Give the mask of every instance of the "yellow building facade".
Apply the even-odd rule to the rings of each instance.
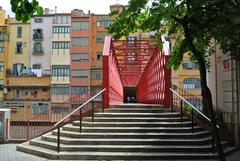
[[[183,63],[182,63],[177,71],[172,70],[172,83],[188,91],[194,95],[200,96],[201,94],[201,90],[200,75],[198,65],[190,61],[190,57],[189,57],[188,53],[185,53],[183,57]]]
[[[16,72],[16,75],[20,74],[26,65],[27,68],[29,65],[29,52],[30,46],[29,48],[30,36],[30,24],[28,23],[23,23],[18,21],[13,18],[8,18],[8,21],[9,35],[11,35],[9,41],[10,44],[9,49],[8,70],[13,70],[11,71]]]
[[[0,105],[4,104],[3,103],[4,87],[5,78],[6,74],[5,70],[7,66],[8,62],[8,47],[9,35],[7,26],[5,18],[6,16],[6,12],[0,8]]]

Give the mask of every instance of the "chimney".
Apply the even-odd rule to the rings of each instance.
[[[55,6],[55,13],[57,13],[57,6]]]
[[[45,8],[44,13],[45,14],[50,14],[50,9],[49,8]]]

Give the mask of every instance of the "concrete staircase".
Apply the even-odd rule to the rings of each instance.
[[[212,153],[211,144],[211,136],[210,132],[199,126],[195,125],[193,133],[192,134],[191,123],[188,118],[185,117],[181,120],[180,114],[176,112],[171,113],[169,109],[164,109],[163,107],[155,105],[139,105],[141,104],[127,105],[118,105],[106,110],[105,113],[96,113],[95,116],[94,122],[92,122],[90,117],[85,117],[83,120],[83,124],[82,133],[79,133],[79,121],[75,121],[71,124],[68,124],[61,128],[61,153],[56,153],[57,145],[57,132],[56,130],[17,146],[17,150],[27,153],[32,154],[51,159],[72,160],[195,160],[206,159],[211,160],[217,157],[216,153]]]

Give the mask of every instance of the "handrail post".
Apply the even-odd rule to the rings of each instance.
[[[215,148],[214,141],[215,143],[214,138],[213,131],[211,132],[212,134],[212,153],[216,152],[215,151]]]
[[[191,122],[192,130],[192,134],[194,131],[194,112],[193,107],[191,111],[192,116],[192,120],[191,118],[192,124]]]
[[[80,123],[79,126],[79,131],[81,134],[82,130],[82,108],[80,109],[79,118]]]
[[[58,125],[57,132],[57,151],[59,154],[60,150],[60,125]]]
[[[92,100],[92,122],[94,122],[94,100]]]
[[[174,95],[172,91],[171,94],[172,92],[171,97],[171,112],[173,113],[174,100],[174,96],[172,95]]]
[[[30,124],[29,120],[27,120],[27,140],[29,140],[29,128]]]
[[[181,99],[180,111],[181,113],[181,121],[183,121],[183,100]]]

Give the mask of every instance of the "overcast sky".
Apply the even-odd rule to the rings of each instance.
[[[128,1],[129,0],[38,0],[38,1],[43,8],[48,8],[52,10],[56,9],[55,8],[56,5],[57,7],[57,12],[69,12],[73,9],[81,9],[86,13],[87,13],[89,9],[92,13],[101,14],[106,14],[110,12],[109,6],[116,3],[124,5],[127,5]],[[0,7],[1,5],[3,9],[7,11],[7,12],[10,16],[14,16],[14,15],[11,11],[10,0],[0,0]]]

